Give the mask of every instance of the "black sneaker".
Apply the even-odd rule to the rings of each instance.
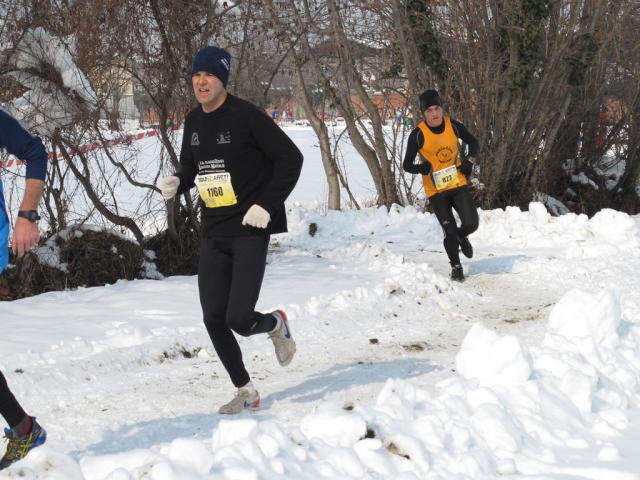
[[[463,282],[465,278],[464,276],[463,269],[461,265],[454,265],[452,268],[451,272],[451,276],[450,276],[452,280],[460,282]]]
[[[13,429],[5,429],[5,436],[8,440],[8,445],[5,454],[0,461],[0,470],[7,468],[13,463],[25,457],[30,450],[45,443],[46,439],[46,431],[38,424],[34,418],[31,432],[23,436],[18,435]]]
[[[466,236],[464,237],[458,237],[460,248],[463,254],[468,258],[472,258],[473,256],[473,248],[470,242]]]

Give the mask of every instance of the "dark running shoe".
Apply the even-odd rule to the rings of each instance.
[[[465,278],[464,276],[463,269],[461,265],[455,265],[452,267],[451,274],[451,279],[455,281],[462,282],[463,282]]]
[[[0,470],[5,469],[15,462],[25,457],[32,449],[45,443],[46,439],[46,431],[38,424],[34,418],[31,432],[23,436],[19,435],[11,429],[5,429],[5,436],[8,440],[8,444],[6,452],[0,461]]]
[[[467,236],[463,237],[458,237],[460,248],[463,254],[468,258],[472,258],[473,256],[473,248]]]

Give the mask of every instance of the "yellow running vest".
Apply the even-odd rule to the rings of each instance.
[[[423,121],[418,124],[424,139],[423,145],[418,151],[431,165],[432,169],[431,173],[422,177],[426,196],[431,197],[438,193],[467,185],[467,179],[457,168],[460,163],[458,138],[453,128],[451,121],[448,116],[443,116],[444,130],[441,134],[434,134]]]

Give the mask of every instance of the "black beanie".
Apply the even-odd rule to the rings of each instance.
[[[207,72],[217,77],[222,83],[225,88],[229,77],[230,63],[231,57],[229,53],[220,47],[207,46],[198,51],[198,52],[193,59],[192,68],[192,75],[202,71]]]
[[[430,107],[435,105],[442,106],[442,102],[441,98],[439,94],[436,90],[427,90],[421,94],[419,98],[420,106],[422,112],[426,111]]]

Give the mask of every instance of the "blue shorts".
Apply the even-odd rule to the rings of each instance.
[[[9,232],[10,227],[9,223],[9,219],[6,211],[4,198],[2,181],[0,179],[0,274],[8,267],[8,256],[9,252],[8,248]]]

